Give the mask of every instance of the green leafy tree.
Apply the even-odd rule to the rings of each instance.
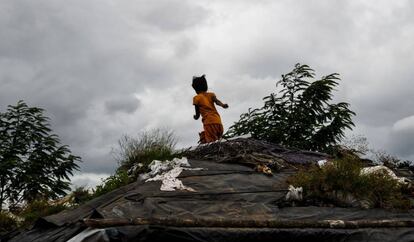
[[[49,119],[43,115],[44,110],[36,107],[28,107],[23,101],[19,101],[16,106],[9,105],[6,112],[0,114],[0,208],[3,208],[3,204],[6,202],[11,206],[19,204],[22,202],[31,202],[37,199],[54,199],[65,194],[69,187],[69,175],[72,175],[72,171],[78,169],[78,165],[74,162],[80,161],[80,157],[72,155],[71,152],[66,145],[61,145],[58,136],[51,133]]]
[[[344,136],[344,129],[352,129],[353,124],[352,117],[355,113],[349,109],[349,104],[344,102],[335,103],[331,103],[333,87],[338,86],[339,74],[335,73],[322,77],[320,80],[310,81],[315,78],[314,70],[306,65],[296,64],[292,71],[282,76],[282,79],[277,82],[276,87],[281,87],[277,93],[273,93],[263,98],[264,102],[264,106],[256,109],[251,109],[246,113],[242,114],[239,121],[232,125],[226,135],[231,137],[250,133],[253,137],[293,147],[310,150],[326,151],[333,145],[337,144]]]

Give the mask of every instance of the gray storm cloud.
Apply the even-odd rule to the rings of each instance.
[[[105,102],[105,106],[107,111],[111,114],[118,112],[132,113],[138,109],[139,105],[139,100],[136,98],[132,96],[128,96],[124,97],[120,97],[109,100]]]
[[[406,117],[394,123],[391,130],[391,134],[389,140],[390,150],[395,153],[411,159],[414,158],[414,115]]]
[[[351,108],[357,112],[355,132],[367,136],[372,146],[394,152],[403,157],[413,157],[412,143],[414,136],[411,128],[404,130],[395,127],[412,114],[414,86],[410,84],[414,73],[412,66],[414,59],[414,3],[410,1],[307,1],[226,1],[210,0],[194,1],[140,0],[136,1],[88,0],[61,1],[43,0],[0,1],[0,111],[22,99],[30,105],[44,107],[52,121],[53,129],[75,154],[83,156],[82,173],[111,173],[117,165],[110,153],[123,134],[134,135],[145,129],[169,127],[174,130],[179,139],[179,146],[196,145],[198,131],[202,128],[200,122],[193,119],[191,76],[206,72],[210,89],[231,106],[228,110],[219,109],[226,129],[249,107],[259,107],[262,103],[261,98],[275,90],[275,82],[298,62],[308,64],[316,70],[318,76],[339,72],[342,80],[334,98],[351,103]],[[403,121],[412,124],[414,120]]]

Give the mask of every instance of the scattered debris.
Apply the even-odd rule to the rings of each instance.
[[[262,173],[266,174],[267,175],[272,175],[272,170],[268,167],[266,165],[258,164],[255,168],[256,171]]]

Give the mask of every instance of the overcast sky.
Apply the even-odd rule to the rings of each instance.
[[[227,0],[75,0],[67,1],[45,0],[2,0],[0,4],[0,111],[22,99],[30,105],[43,107],[52,121],[52,128],[74,153],[82,157],[81,171],[74,180],[76,184],[87,184],[113,172],[117,165],[110,152],[123,134],[134,135],[144,130],[167,127],[175,131],[180,147],[196,144],[202,122],[193,120],[191,79],[193,75],[206,74],[210,90],[231,107],[227,110],[219,109],[226,129],[248,108],[261,106],[261,98],[275,90],[275,82],[298,62],[310,65],[315,70],[318,77],[335,72],[340,73],[342,79],[334,100],[349,102],[356,113],[354,134],[365,135],[373,148],[383,149],[404,159],[414,159],[414,101],[412,80],[414,76],[414,1],[365,0],[279,0],[275,1]]]

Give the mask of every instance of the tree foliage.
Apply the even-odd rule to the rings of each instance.
[[[256,109],[249,109],[247,113],[242,114],[239,121],[232,125],[226,135],[231,137],[250,133],[253,137],[289,146],[310,150],[326,151],[331,146],[338,143],[344,136],[344,129],[352,129],[353,124],[352,117],[355,113],[349,109],[349,104],[344,102],[332,103],[332,92],[338,84],[339,74],[335,73],[325,76],[318,80],[312,82],[311,80],[315,78],[314,70],[306,65],[296,64],[292,71],[282,76],[282,79],[276,83],[276,88],[281,87],[277,93],[273,93],[263,98],[264,102],[264,106]]]
[[[72,155],[67,145],[61,145],[58,136],[52,133],[49,123],[49,119],[43,115],[44,110],[36,107],[29,107],[23,101],[19,101],[16,106],[9,105],[6,112],[0,114],[0,209],[6,201],[11,206],[16,205],[22,202],[30,202],[36,199],[53,199],[65,194],[69,187],[69,175],[72,175],[72,171],[78,169],[78,165],[74,162],[80,161],[80,157]]]

